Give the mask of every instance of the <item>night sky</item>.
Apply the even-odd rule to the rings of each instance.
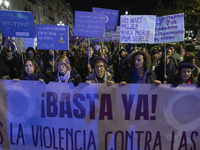
[[[120,15],[124,15],[125,13],[125,11],[127,11],[132,15],[152,15],[150,10],[154,8],[157,6],[158,0],[137,0],[139,1],[131,0],[93,0],[67,0],[65,1],[70,2],[70,5],[73,11],[79,10],[77,11],[92,11],[92,7],[105,8],[110,9],[114,9],[119,10]]]

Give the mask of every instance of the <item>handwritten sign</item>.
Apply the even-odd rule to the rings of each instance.
[[[106,15],[106,25],[105,30],[108,31],[115,31],[117,26],[119,13],[119,10],[105,9],[101,8],[97,8],[93,7],[92,11],[98,13],[102,13]]]
[[[150,43],[154,42],[155,30],[155,26],[156,16],[152,15],[122,15],[120,18],[120,43]]]
[[[0,10],[0,28],[3,36],[8,37],[18,37],[35,38],[35,32],[34,25],[33,16],[32,12],[18,11],[12,11]]]
[[[175,42],[184,41],[184,13],[180,13],[182,14],[177,14],[165,16],[157,17],[156,20],[155,37],[155,39],[154,43],[160,43]]]
[[[62,50],[69,50],[69,27],[67,26],[48,25],[47,25],[38,25],[36,26],[37,32],[37,48],[40,49],[45,49]]]
[[[106,16],[104,14],[100,13],[87,12],[81,11],[75,11],[75,28],[74,35],[76,36],[93,37],[103,37],[104,35],[105,30]]]

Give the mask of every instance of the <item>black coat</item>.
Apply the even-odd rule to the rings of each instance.
[[[159,80],[163,83],[165,79],[164,78],[164,63],[161,64],[155,68],[154,72],[156,73],[157,80]],[[166,66],[166,74],[168,78],[172,78],[170,77],[174,76],[175,72],[175,67],[174,69],[173,65],[169,64],[167,65]]]
[[[151,70],[149,70],[148,74],[147,72],[146,83],[153,84],[154,82],[157,78],[156,79],[156,74]],[[134,71],[133,70],[135,69],[129,69],[129,70],[126,75],[125,80],[127,83],[135,83],[137,82],[133,81],[133,75]]]

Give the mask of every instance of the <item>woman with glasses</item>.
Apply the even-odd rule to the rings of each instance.
[[[77,85],[81,82],[81,78],[80,76],[77,72],[76,70],[71,69],[70,63],[68,58],[66,56],[62,55],[60,55],[56,61],[55,66],[55,67],[57,71],[52,74],[51,81],[60,82],[73,82],[74,86],[79,86]]]
[[[88,76],[86,78],[86,82],[87,84],[96,83],[107,83],[108,86],[109,84],[109,86],[113,84],[114,82],[113,80],[113,76],[108,72],[106,70],[107,65],[107,61],[103,58],[100,58],[100,57],[94,60],[94,72],[93,72]]]

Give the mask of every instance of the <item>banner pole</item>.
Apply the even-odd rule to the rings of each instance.
[[[166,42],[164,45],[164,61],[165,59],[164,64],[164,75],[166,75]]]
[[[22,62],[24,65],[24,59],[22,50],[21,43],[21,38],[19,36],[19,41],[20,49],[22,58]]]
[[[88,64],[90,64],[89,52],[90,50],[90,38],[88,36]]]
[[[54,61],[53,66],[53,73],[55,69],[54,67],[55,63],[54,58],[55,58],[54,49],[53,51],[53,63]]]
[[[135,51],[137,51],[137,43],[135,43]]]

